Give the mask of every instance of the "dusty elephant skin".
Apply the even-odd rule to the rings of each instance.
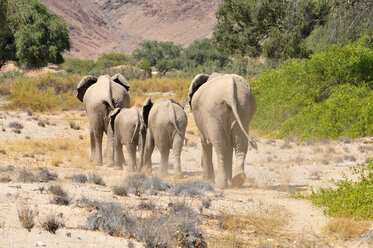
[[[168,174],[169,149],[173,148],[174,164],[174,177],[182,177],[180,157],[185,136],[185,132],[188,121],[186,114],[182,107],[174,100],[162,99],[156,100],[153,104],[150,98],[148,98],[143,107],[143,114],[144,122],[147,127],[144,156],[144,162],[147,172],[152,172],[151,157],[155,145],[157,146],[161,154],[160,168],[160,172],[163,176]]]
[[[205,74],[200,74],[195,77],[192,82],[189,91],[189,101],[196,124],[200,131],[203,151],[202,159],[203,175],[203,179],[211,181],[215,181],[215,177],[212,160],[212,146],[215,150],[217,155],[217,167],[216,188],[227,188],[230,180],[233,186],[240,186],[245,182],[246,178],[244,170],[244,163],[248,147],[248,140],[255,149],[255,143],[251,141],[248,135],[248,126],[256,111],[256,101],[251,91],[249,84],[240,76],[233,74],[225,74],[214,73],[210,76]],[[236,162],[232,167],[232,161],[233,149],[235,150]]]
[[[136,168],[136,147],[145,142],[140,140],[141,132],[144,126],[140,114],[139,110],[136,106],[131,108],[123,108],[125,109],[116,108],[110,115],[111,118],[110,123],[110,127],[112,128],[114,136],[114,152],[115,168],[121,169],[124,163],[124,157],[123,153],[122,146],[125,145],[129,156],[128,171],[134,172]],[[139,150],[140,150],[140,160],[142,160],[143,151],[142,144]],[[139,162],[142,164],[142,161]]]
[[[113,155],[108,152],[110,147],[113,152],[113,135],[108,128],[109,120],[109,113],[116,108],[121,108],[128,107],[130,103],[129,90],[129,85],[126,79],[121,74],[117,74],[112,77],[107,75],[103,75],[98,78],[91,76],[85,76],[80,82],[77,87],[78,94],[77,96],[79,100],[83,102],[89,120],[90,132],[91,155],[90,159],[97,165],[102,165],[102,140],[104,131],[107,135],[107,145],[105,151],[107,159],[106,163],[109,165],[113,165]]]

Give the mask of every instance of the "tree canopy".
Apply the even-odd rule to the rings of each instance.
[[[37,0],[9,0],[1,2],[0,6],[1,10],[0,20],[1,24],[1,33],[6,35],[1,35],[0,44],[1,48],[0,53],[0,66],[9,60],[14,60],[21,65],[31,66],[36,67],[45,66],[48,62],[53,63],[59,63],[63,62],[62,52],[70,49],[70,45],[69,34],[67,25],[63,22],[62,18],[49,12],[47,8]]]
[[[172,69],[179,69],[181,64],[180,54],[182,49],[180,45],[176,45],[172,42],[168,41],[166,42],[158,41],[152,40],[154,41],[146,41],[140,44],[140,48],[133,51],[132,55],[135,59],[140,60],[145,60],[149,61],[151,66],[153,66],[163,75],[168,71]]]
[[[331,45],[337,43],[347,44],[356,41],[364,34],[373,35],[373,29],[373,2],[364,0],[301,0],[224,0],[220,3],[216,13],[217,23],[214,29],[212,40],[218,50],[228,55],[257,57],[263,55],[269,58],[283,59],[308,57],[313,52],[322,50]]]

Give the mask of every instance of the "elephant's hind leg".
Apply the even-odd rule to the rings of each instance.
[[[182,177],[181,162],[181,154],[184,138],[179,135],[176,135],[173,142],[173,153],[174,171],[174,175],[176,178],[180,178]]]
[[[133,144],[127,144],[126,147],[128,155],[129,164],[128,165],[128,172],[134,172],[136,168],[136,146]]]
[[[203,140],[201,140],[203,150],[202,157],[202,161],[203,175],[202,179],[205,181],[211,182],[214,183],[215,179],[215,175],[213,166],[212,157],[212,145],[210,144],[206,144],[208,143]]]
[[[97,165],[101,166],[102,164],[102,144],[103,132],[97,131],[95,129],[94,133],[95,143],[95,150],[94,163]]]
[[[95,143],[94,132],[91,128],[90,131],[90,149],[91,147],[90,161],[93,162],[95,157]]]
[[[115,156],[115,163],[114,168],[117,169],[121,169],[123,168],[124,160],[123,150],[122,143],[118,140],[116,140],[115,143],[115,148],[114,152]]]
[[[145,147],[144,152],[144,163],[146,172],[147,172],[151,173],[152,171],[151,157],[154,150],[154,146],[155,146],[154,140],[149,130],[146,135]]]
[[[161,150],[160,151],[161,155],[160,168],[160,172],[161,176],[167,176],[168,174],[168,167],[169,153],[170,149],[166,148]]]
[[[227,173],[227,172],[232,165],[232,149],[229,147],[224,146],[220,144],[216,146],[214,146],[216,151],[217,157],[217,176],[215,186],[217,188],[223,189],[228,187],[228,183],[229,173]]]

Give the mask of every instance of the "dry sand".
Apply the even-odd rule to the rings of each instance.
[[[176,197],[165,194],[158,196],[136,196],[120,197],[113,195],[111,187],[120,184],[129,175],[126,170],[118,171],[104,166],[98,167],[89,163],[89,139],[87,118],[82,110],[43,114],[29,113],[25,111],[12,112],[0,111],[0,169],[10,165],[14,166],[14,171],[0,173],[0,177],[7,175],[12,181],[0,183],[0,247],[35,247],[37,242],[41,241],[48,247],[144,247],[134,238],[127,239],[111,236],[103,232],[86,230],[84,226],[90,211],[72,204],[64,206],[50,204],[51,195],[46,192],[41,193],[38,187],[47,187],[52,183],[21,183],[17,181],[17,175],[22,168],[35,172],[39,168],[45,168],[58,175],[58,181],[72,198],[72,203],[83,195],[92,200],[115,201],[134,207],[145,197],[160,207],[165,206],[170,202],[183,201],[199,213],[202,197]],[[247,247],[301,247],[308,242],[311,247],[357,247],[362,237],[356,237],[344,242],[335,235],[327,235],[322,231],[330,218],[323,215],[323,209],[313,206],[310,201],[290,198],[290,193],[296,191],[307,193],[311,186],[318,187],[331,185],[329,179],[341,179],[343,174],[351,176],[350,168],[354,165],[364,163],[365,159],[373,155],[373,144],[364,144],[362,139],[352,140],[347,139],[338,141],[298,142],[294,140],[275,140],[262,137],[257,137],[259,150],[248,150],[245,170],[248,176],[243,188],[232,188],[215,194],[221,197],[212,197],[211,208],[204,210],[202,228],[208,240],[210,247],[229,247],[240,246],[234,241],[214,239],[232,233],[229,239],[246,240]],[[219,229],[214,221],[205,216],[234,214],[244,216],[250,214],[249,219],[254,219],[255,211],[259,213],[273,213],[272,219],[283,218],[281,230],[270,230],[264,233],[252,226],[252,230],[230,230]],[[188,145],[183,148],[182,157],[183,181],[199,180],[202,172],[200,164],[201,148],[196,128],[190,120],[187,132]],[[18,219],[17,208],[26,203],[39,211],[34,228],[29,232],[22,227]],[[88,174],[93,172],[102,176],[107,186],[71,183],[69,177],[78,173]],[[42,229],[40,224],[50,212],[57,215],[65,225],[52,234]],[[157,173],[160,157],[156,148],[153,157],[153,174]],[[15,122],[22,124],[23,128],[18,130],[8,126]],[[163,179],[171,183],[177,182],[170,177]],[[369,247],[372,243],[365,243],[360,247]],[[188,114],[191,121],[192,115]]]

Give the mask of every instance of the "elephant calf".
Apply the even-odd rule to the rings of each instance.
[[[160,171],[161,175],[168,175],[168,168],[169,150],[173,148],[174,164],[174,176],[181,177],[181,166],[180,157],[185,136],[185,132],[188,120],[185,112],[181,106],[176,101],[169,99],[160,99],[152,103],[150,98],[148,98],[143,107],[143,115],[145,126],[147,129],[144,154],[144,163],[147,171],[151,172],[152,169],[151,164],[151,156],[155,145],[157,146],[161,154]]]
[[[140,131],[143,127],[142,122],[140,117],[140,113],[137,107],[130,108],[122,108],[124,109],[117,108],[111,112],[110,117],[110,125],[112,129],[114,136],[114,155],[115,167],[120,170],[125,162],[123,154],[122,145],[125,145],[128,153],[129,158],[128,169],[129,172],[134,172],[136,168],[136,149],[139,144],[143,144],[139,138],[140,136]],[[144,150],[140,147],[140,165],[142,162],[142,151]]]

